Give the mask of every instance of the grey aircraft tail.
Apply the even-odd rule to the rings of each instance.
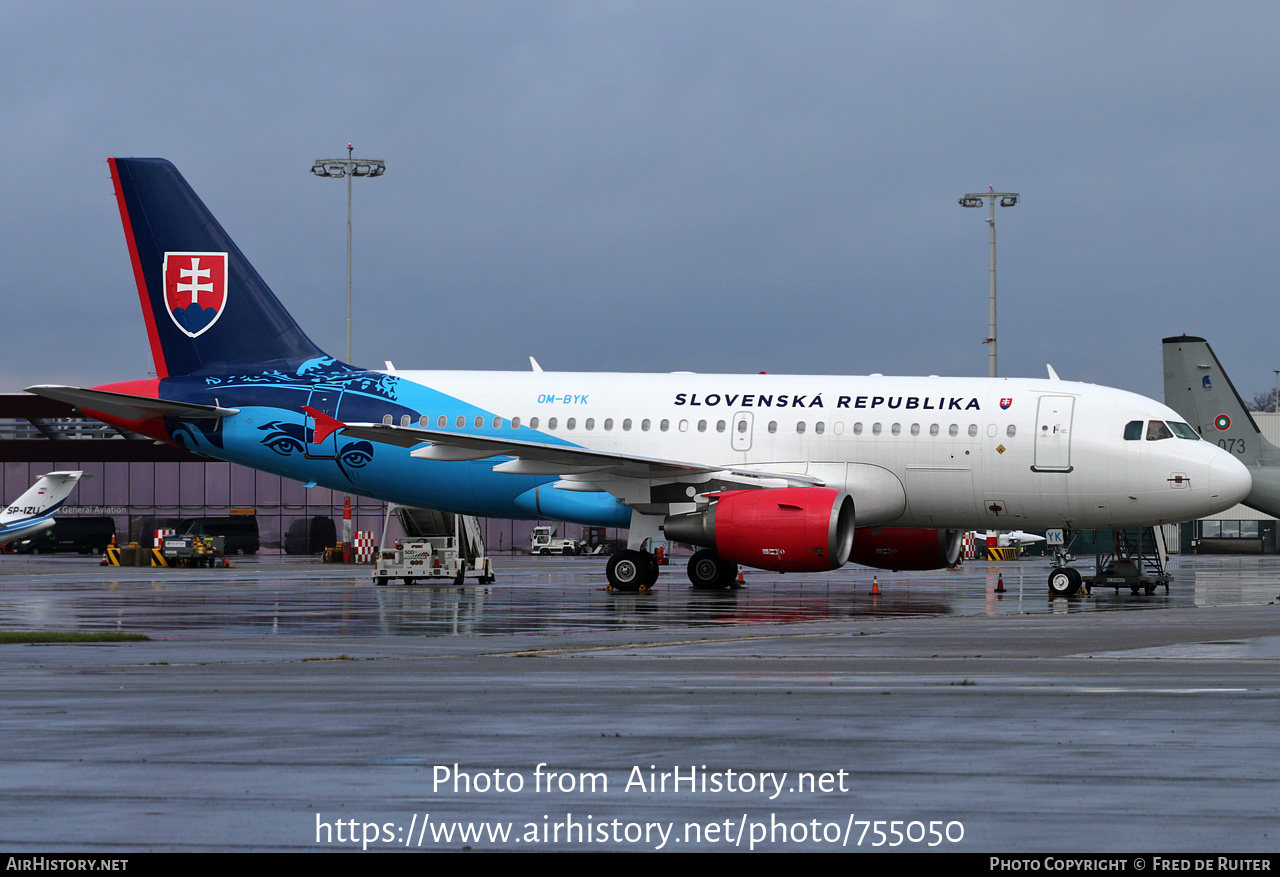
[[[1179,413],[1204,438],[1233,453],[1250,469],[1255,486],[1243,504],[1262,512],[1280,517],[1280,449],[1265,438],[1208,343],[1202,338],[1185,335],[1163,339],[1165,403]]]

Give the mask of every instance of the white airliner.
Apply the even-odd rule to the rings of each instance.
[[[641,374],[364,370],[328,357],[309,340],[172,165],[160,159],[110,159],[158,378],[87,389],[44,386],[30,391],[76,404],[92,416],[206,455],[397,503],[489,517],[546,518],[629,528],[628,547],[610,558],[606,572],[612,586],[630,591],[654,583],[660,568],[646,546],[657,536],[701,546],[687,568],[695,587],[724,586],[742,565],[786,572],[830,570],[852,560],[895,569],[947,566],[965,528],[1113,528],[1192,519],[1232,506],[1251,489],[1249,474],[1231,455],[1200,438],[1164,405],[1126,391],[1057,380],[863,376]],[[1131,422],[1170,424],[1171,441],[1132,440],[1125,429]]]
[[[83,471],[62,471],[44,474],[25,492],[10,504],[0,515],[0,546],[28,534],[42,530],[55,523],[54,518],[66,499],[83,475]]]

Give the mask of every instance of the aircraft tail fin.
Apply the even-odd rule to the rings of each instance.
[[[166,160],[154,158],[110,158],[109,163],[158,377],[296,370],[303,364],[326,356],[308,338],[174,166]]]
[[[0,542],[6,541],[3,534],[25,531],[45,520],[54,516],[83,475],[83,471],[61,471],[46,474],[40,477],[35,484],[0,512]]]
[[[1280,449],[1265,439],[1208,343],[1202,338],[1185,335],[1163,339],[1165,403],[1184,417],[1203,437],[1236,454],[1241,461],[1250,466],[1280,464]]]

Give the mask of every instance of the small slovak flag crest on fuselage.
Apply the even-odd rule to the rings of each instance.
[[[1012,398],[1001,398],[999,403],[1001,410],[1006,410],[1010,408],[1012,404]]]
[[[175,325],[188,336],[194,338],[209,330],[217,321],[225,309],[227,298],[227,252],[166,252],[164,256],[163,275],[166,308]]]

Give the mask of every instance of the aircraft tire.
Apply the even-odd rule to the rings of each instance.
[[[1049,591],[1053,597],[1067,597],[1074,596],[1079,590],[1081,583],[1080,573],[1075,569],[1067,567],[1052,569],[1048,579]]]
[[[644,579],[645,585],[651,587],[657,582],[661,569],[656,557],[653,553],[643,552],[646,566]]]
[[[730,583],[736,573],[736,565],[727,563],[714,550],[705,548],[698,551],[691,557],[687,567],[687,574],[694,588],[699,590],[710,589],[722,589]]]
[[[606,574],[610,585],[616,590],[623,592],[637,592],[644,586],[648,567],[643,552],[627,549],[610,556],[606,569]]]

